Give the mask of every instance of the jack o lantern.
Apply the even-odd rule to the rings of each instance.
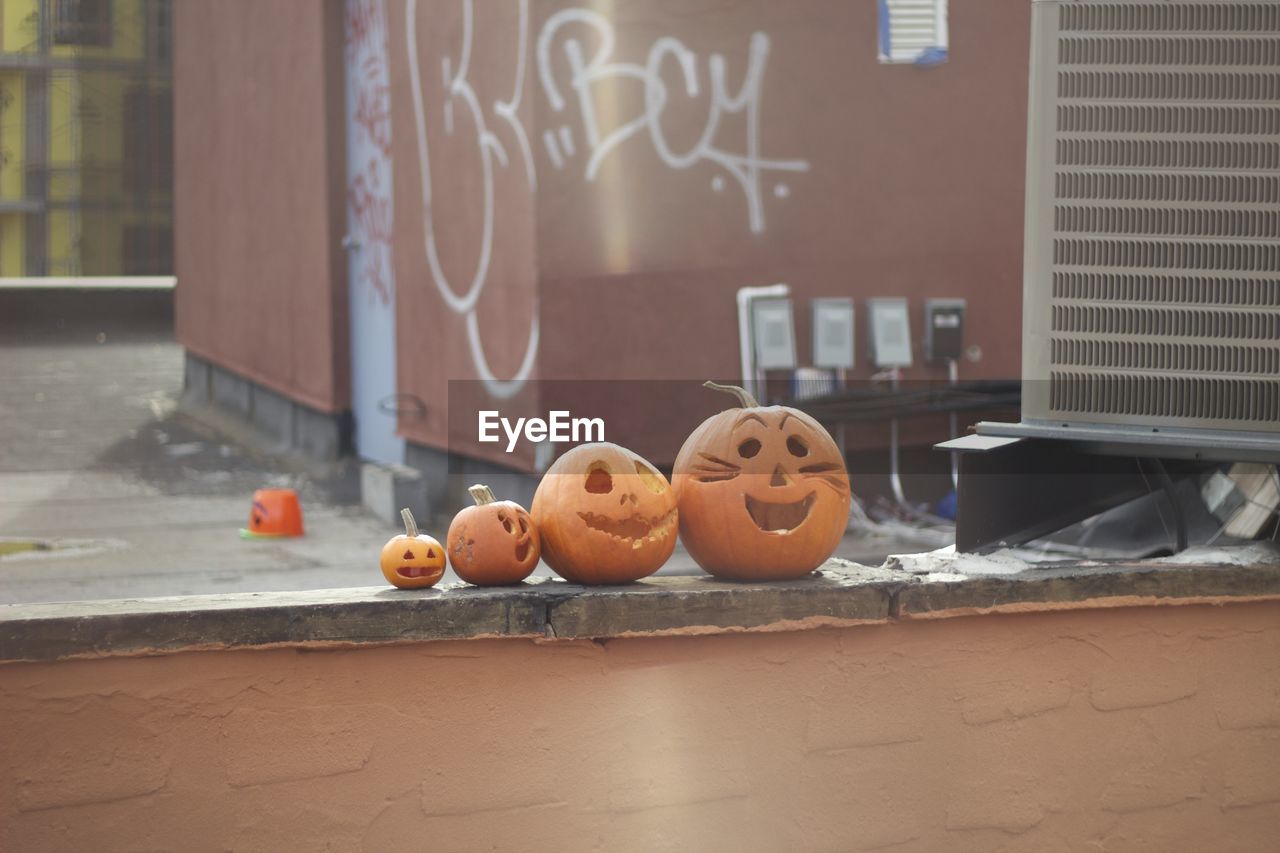
[[[629,450],[610,443],[590,443],[572,449],[553,463],[536,490],[531,513],[541,537],[543,558],[551,568],[568,581],[584,584],[616,584],[634,581],[652,574],[669,559],[677,539],[677,514],[675,494],[666,478],[643,458]]]
[[[392,538],[381,550],[380,567],[387,581],[398,588],[407,589],[427,588],[437,583],[444,574],[446,563],[445,550],[435,538],[420,533],[410,509],[406,508],[400,511],[407,532]]]
[[[528,512],[513,501],[497,501],[489,486],[475,485],[467,489],[476,504],[459,512],[452,521],[447,536],[449,558],[455,572],[466,582],[483,586],[517,584],[530,575],[539,562],[541,550],[539,534]]]
[[[704,386],[737,395],[741,408],[730,409],[708,418],[684,442],[673,468],[673,486],[678,498],[681,539],[699,566],[717,577],[744,580],[773,580],[799,578],[817,568],[833,553],[846,529],[852,494],[842,456],[834,440],[816,420],[795,409],[779,406],[760,406],[745,389],[708,382]]]

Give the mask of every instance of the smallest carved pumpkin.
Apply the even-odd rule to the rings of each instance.
[[[447,536],[448,553],[455,572],[466,582],[482,586],[494,586],[520,583],[530,575],[539,562],[541,550],[539,534],[528,512],[521,506],[511,501],[497,501],[491,489],[484,485],[473,485],[468,490],[476,504],[459,512],[452,521]]]
[[[387,581],[398,588],[415,589],[431,587],[439,581],[444,574],[446,563],[445,550],[437,540],[430,536],[420,533],[410,509],[406,508],[400,511],[407,533],[392,538],[381,550],[380,567]]]

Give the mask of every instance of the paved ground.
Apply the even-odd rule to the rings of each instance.
[[[24,319],[0,301],[0,603],[73,600],[250,591],[314,589],[378,585],[377,553],[394,530],[361,511],[351,467],[318,471],[270,454],[248,433],[210,427],[210,420],[178,410],[182,379],[182,355],[163,316],[125,322],[108,319],[110,312]],[[246,523],[251,492],[262,486],[291,486],[302,495],[308,535],[297,540],[244,541],[236,533]],[[860,562],[879,564],[886,553],[930,547],[927,543],[848,537],[837,553]],[[684,574],[698,571],[685,552],[679,550],[662,573]],[[50,543],[55,549],[4,554],[6,541]],[[443,540],[443,524],[426,528]]]
[[[0,340],[0,536],[78,547],[13,554],[0,560],[0,602],[16,602],[368,585],[376,581],[368,559],[388,536],[388,529],[356,508],[333,501],[331,485],[275,460],[255,455],[248,445],[229,440],[177,410],[182,374],[182,353],[164,328],[124,333],[109,328],[102,343],[93,329],[75,328],[55,334],[6,334]],[[302,492],[309,536],[286,542],[244,541],[236,533],[247,521],[249,496],[255,487],[294,486]]]

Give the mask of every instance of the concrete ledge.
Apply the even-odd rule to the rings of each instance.
[[[62,343],[81,343],[95,340],[98,333],[106,333],[112,341],[146,339],[156,336],[168,337],[172,334],[174,294],[172,290],[56,289],[0,288],[0,330],[9,341],[29,339],[56,340]]]
[[[481,638],[592,639],[639,636],[797,630],[905,620],[1068,609],[1280,600],[1280,564],[1224,565],[1131,564],[1055,566],[1002,575],[952,576],[942,581],[891,567],[873,568],[833,559],[816,575],[800,581],[768,584],[730,584],[705,577],[660,577],[627,586],[588,588],[548,579],[500,589],[482,589],[461,585],[418,592],[376,588],[0,606],[0,661],[30,661],[247,647],[362,645]]]
[[[1067,609],[1097,609],[1102,607],[1241,602],[1255,600],[1280,599],[1280,566],[1272,564],[1249,566],[1232,565],[1174,566],[1149,563],[1132,563],[1101,566],[1068,565],[1031,570],[1003,576],[973,576],[960,581],[932,582],[926,579],[903,587],[898,595],[896,614],[900,619],[935,618],[1019,612],[1038,612]]]
[[[382,588],[239,594],[7,606],[0,609],[0,661],[37,660],[160,653],[169,651],[314,644],[379,644],[409,641],[463,639],[489,636],[516,637],[543,636],[549,596],[509,590],[470,589],[444,594],[439,590],[405,591]]]
[[[705,576],[687,577],[657,577],[626,586],[589,588],[563,585],[574,593],[555,602],[548,610],[548,635],[561,639],[673,634],[700,634],[766,630],[785,630],[886,621],[890,618],[894,594],[904,579],[898,573],[832,559],[819,574],[799,581],[767,583],[728,583]]]
[[[177,281],[175,276],[87,276],[67,277],[40,276],[36,277],[0,277],[0,289],[33,290],[79,290],[102,291],[106,290],[123,291],[135,290],[152,291],[172,291],[176,286]]]

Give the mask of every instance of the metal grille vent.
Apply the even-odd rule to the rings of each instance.
[[[1060,98],[1109,99],[1177,100],[1264,101],[1280,100],[1280,74],[1271,73],[1173,72],[1142,71],[1125,73],[1103,72],[1061,72],[1058,76],[1058,93]]]
[[[1055,228],[1060,232],[1106,233],[1161,236],[1268,237],[1280,233],[1280,210],[1135,208],[1131,207],[1092,207],[1058,206],[1055,210]]]
[[[1182,241],[1174,242],[1103,239],[1062,239],[1054,241],[1054,262],[1060,265],[1190,269],[1199,270],[1245,271],[1270,272],[1280,269],[1280,243],[1217,243]]]
[[[1212,421],[1242,421],[1272,423],[1280,422],[1280,386],[1275,381],[1158,376],[1104,375],[1055,371],[1052,375],[1052,407],[1057,412],[1169,418],[1193,418]]]
[[[1058,164],[1065,166],[1091,166],[1110,167],[1274,170],[1280,168],[1280,142],[1262,142],[1252,143],[1205,141],[1188,142],[1153,140],[1063,139],[1058,142]]]
[[[1064,65],[1115,65],[1138,66],[1154,65],[1185,66],[1256,66],[1273,68],[1280,64],[1280,38],[1201,38],[1109,37],[1065,38],[1060,41],[1059,61]]]
[[[1025,334],[1029,380],[1042,379],[1048,391],[1024,393],[1025,420],[1280,432],[1280,2],[1256,0],[1181,2],[1177,0],[1077,0],[1037,2],[1036,74],[1033,79],[1028,209],[1030,218]]]
[[[1089,133],[1132,133],[1244,135],[1274,135],[1280,133],[1280,108],[1254,106],[1225,107],[1142,106],[1120,105],[1094,105],[1090,106],[1061,106],[1058,112],[1059,131]]]
[[[1168,336],[1206,338],[1226,338],[1273,341],[1280,338],[1280,313],[1242,312],[1196,309],[1054,305],[1051,328],[1056,332],[1088,333],[1133,336]]]
[[[1053,343],[1053,360],[1055,364],[1120,369],[1149,369],[1165,371],[1186,371],[1274,375],[1280,372],[1280,350],[1259,346],[1206,345],[1200,344],[1184,345],[1144,342],[1079,339],[1055,339]]]
[[[1270,3],[1202,3],[1082,4],[1061,7],[1061,30],[1066,31],[1116,31],[1135,32],[1171,30],[1181,32],[1253,31],[1280,30],[1280,7]]]
[[[1053,293],[1055,298],[1062,300],[1204,304],[1270,307],[1280,304],[1280,280],[1270,280],[1215,277],[1137,275],[1082,273],[1055,273]]]
[[[1054,178],[1057,199],[1172,201],[1280,204],[1280,177],[1226,175],[1152,174],[1083,171],[1079,172],[1059,172]]]

